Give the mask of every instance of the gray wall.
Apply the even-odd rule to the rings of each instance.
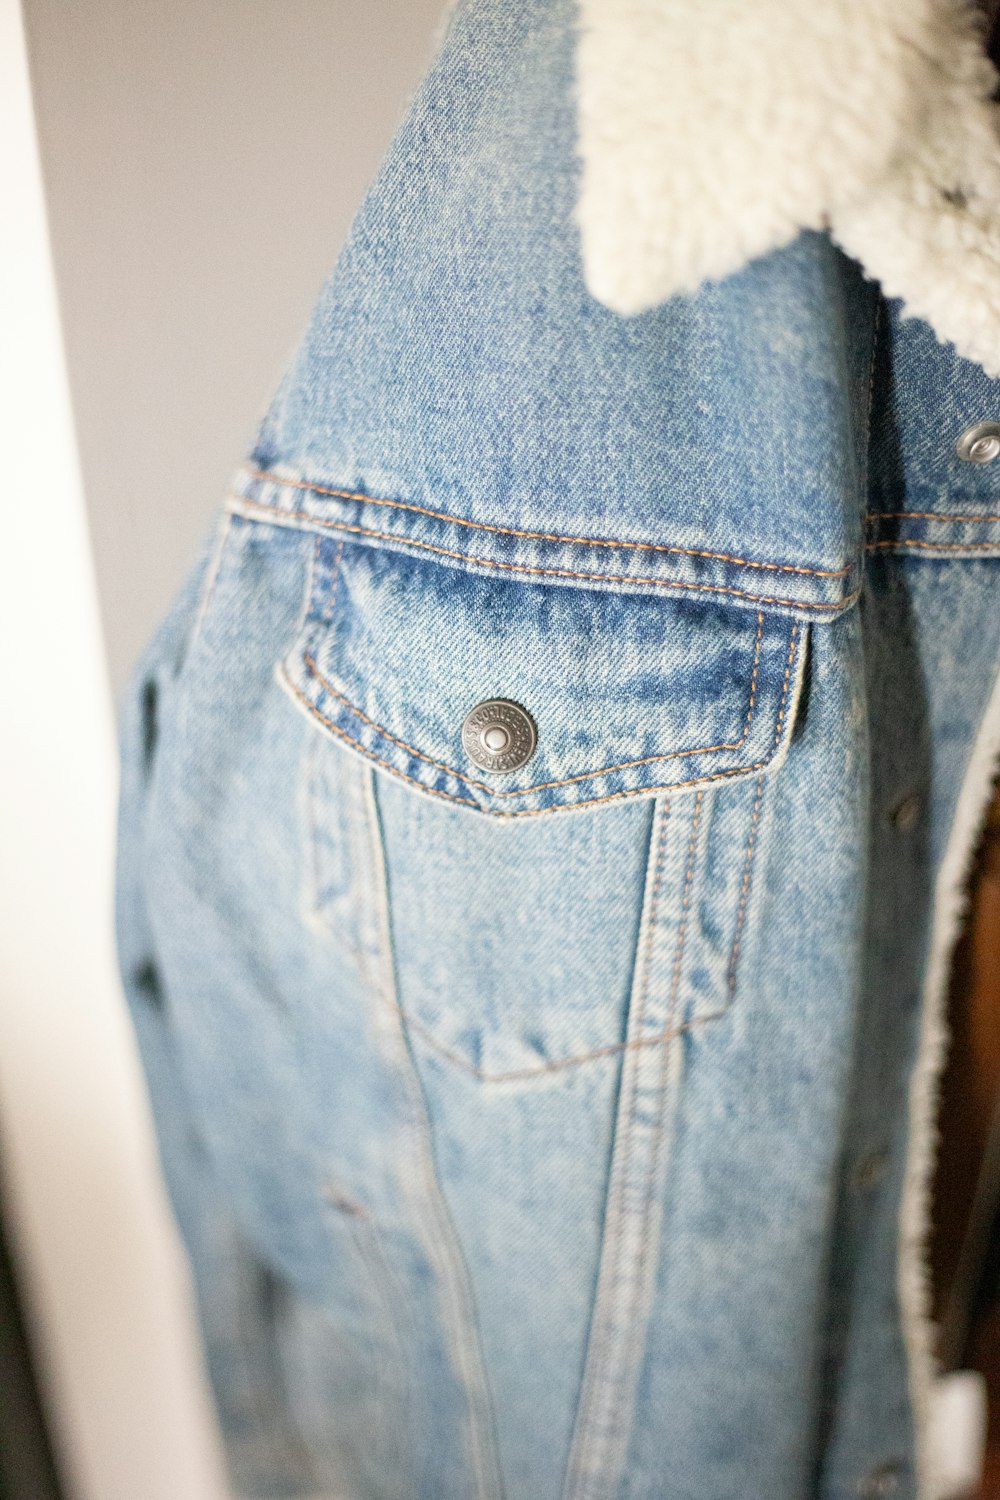
[[[428,63],[442,0],[25,0],[33,84],[76,422],[113,684],[119,691],[128,667],[176,586],[279,377],[413,87]],[[39,454],[39,515],[44,515],[45,454]]]

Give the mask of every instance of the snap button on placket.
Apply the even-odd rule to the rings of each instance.
[[[956,443],[956,451],[959,458],[964,461],[982,465],[993,462],[1000,454],[1000,422],[992,421],[984,421],[972,425],[962,432]]]
[[[462,727],[462,742],[466,753],[476,766],[485,771],[500,774],[519,769],[531,759],[537,746],[537,731],[531,715],[520,705],[510,700],[490,699],[477,704],[467,715]]]

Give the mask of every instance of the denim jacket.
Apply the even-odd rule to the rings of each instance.
[[[236,1485],[244,1496],[335,1496],[342,1500],[795,1500],[935,1494],[926,1418],[933,1372],[924,1262],[932,1103],[942,1044],[941,997],[963,879],[1000,741],[1000,440],[998,383],[890,297],[817,225],[713,279],[626,315],[591,293],[580,254],[573,9],[568,0],[468,0],[458,8],[196,566],[137,667],[124,709],[118,917],[121,963],[156,1115],[165,1174],[195,1274],[207,1354]]]

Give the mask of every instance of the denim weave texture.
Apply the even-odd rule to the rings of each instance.
[[[809,233],[720,283],[624,319],[585,293],[574,221],[573,8],[568,0],[461,2],[188,580],[142,656],[123,704],[118,939],[170,1191],[189,1256],[234,1485],[242,1496],[387,1500],[849,1500],[888,1474],[901,1500],[923,1500],[912,1313],[900,1300],[900,1217],[936,883],[1000,662],[1000,466],[961,464],[954,443],[963,426],[999,414],[997,384],[887,302],[825,235]],[[465,715],[493,697],[520,703],[538,728],[532,759],[499,775],[474,764],[462,743]]]

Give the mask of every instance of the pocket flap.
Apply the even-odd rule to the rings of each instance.
[[[301,634],[278,669],[282,685],[322,729],[422,791],[499,817],[523,817],[759,773],[780,758],[789,739],[802,666],[806,626],[791,616],[725,604],[485,578],[393,552],[318,536]],[[470,753],[462,728],[473,709],[493,699],[518,704],[537,733],[533,754],[515,769],[485,770]]]

